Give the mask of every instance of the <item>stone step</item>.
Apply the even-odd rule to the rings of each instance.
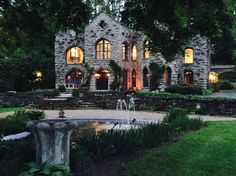
[[[80,104],[79,109],[98,109],[98,107],[96,106],[89,106],[85,105],[81,105]]]
[[[73,96],[72,95],[71,93],[60,93],[60,95],[56,97],[68,98]]]
[[[55,98],[44,98],[45,101],[66,101],[67,99],[68,98],[61,97],[57,97]]]
[[[82,105],[95,105],[95,103],[93,102],[85,102],[83,101],[79,103]]]

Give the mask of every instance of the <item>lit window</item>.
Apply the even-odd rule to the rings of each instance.
[[[189,48],[187,49],[185,49],[185,63],[193,63],[193,49]]]
[[[144,44],[144,58],[147,59],[149,58],[149,44],[147,40]]]
[[[137,60],[137,49],[136,45],[133,45],[132,50],[132,60],[135,61]]]
[[[123,43],[122,46],[122,59],[124,60],[128,60],[128,47],[127,43]]]
[[[83,56],[84,58],[83,54],[83,51],[78,47],[72,47],[67,53],[67,64],[78,64],[83,62]]]
[[[110,47],[110,42],[104,39],[100,40],[97,44],[96,49],[96,58],[99,59],[110,59],[111,55],[110,56],[111,45]]]

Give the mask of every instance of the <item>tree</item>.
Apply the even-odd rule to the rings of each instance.
[[[213,42],[220,38],[223,34],[226,27],[227,28],[232,29],[232,16],[228,14],[227,6],[223,0],[154,0],[130,0],[126,2],[124,10],[122,13],[122,21],[128,25],[134,27],[135,29],[143,31],[150,39],[151,49],[155,52],[159,51],[169,60],[173,59],[177,53],[182,53],[182,47],[190,42],[191,38],[197,34],[210,38]]]
[[[55,77],[54,72],[54,47],[55,33],[62,30],[70,29],[81,30],[85,24],[87,24],[90,18],[90,9],[88,5],[81,0],[73,0],[69,1],[63,0],[60,1],[48,0],[37,1],[33,0],[23,0],[25,1],[17,0],[13,1],[5,0],[0,0],[0,57],[3,63],[13,64],[16,68],[15,68],[19,73],[13,80],[9,89],[22,90],[27,90],[32,89],[33,84],[32,83],[34,78],[33,73],[37,70],[42,71],[44,77],[43,81],[42,88],[47,88],[54,87],[54,81]],[[4,72],[7,70],[0,70],[0,72]],[[14,72],[14,70],[9,70],[9,71]]]
[[[162,64],[162,66],[160,65],[156,62],[151,62],[149,66],[150,72],[151,70],[150,83],[150,91],[152,91],[157,90],[160,83],[160,79],[161,79],[164,72],[165,68]]]
[[[121,20],[121,12],[123,11],[126,0],[89,0],[88,3],[90,6],[91,7],[93,16],[94,16],[103,11],[104,11],[109,14],[114,18],[119,21]]]
[[[111,67],[114,77],[114,78],[110,85],[111,90],[119,90],[121,85],[122,71],[121,67],[113,60],[110,60],[109,65]]]

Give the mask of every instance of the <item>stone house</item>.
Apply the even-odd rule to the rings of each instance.
[[[184,82],[192,84],[197,84],[202,87],[206,87],[208,78],[210,62],[209,45],[206,39],[200,37],[199,35],[193,38],[191,45],[185,48],[185,53],[174,61],[169,63],[163,58],[161,54],[152,54],[148,49],[148,41],[142,33],[128,28],[122,25],[113,19],[108,15],[104,13],[101,13],[91,21],[85,28],[84,33],[77,34],[75,31],[70,30],[66,32],[60,32],[56,34],[55,45],[55,59],[56,87],[63,84],[68,89],[78,88],[86,75],[85,62],[93,69],[90,82],[89,90],[93,91],[100,90],[110,90],[110,85],[114,77],[112,69],[109,66],[110,59],[112,59],[119,64],[122,69],[123,74],[122,81],[122,85],[123,89],[133,89],[142,90],[149,89],[149,64],[153,61],[165,66],[166,70],[159,86],[159,90],[164,90],[165,87],[180,82]]]

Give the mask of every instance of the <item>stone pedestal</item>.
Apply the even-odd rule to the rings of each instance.
[[[66,119],[53,119],[49,120],[44,120],[32,121],[28,122],[27,127],[32,130],[33,133],[35,137],[36,145],[36,162],[37,164],[41,164],[44,162],[48,162],[52,164],[62,164],[69,165],[70,142],[70,136],[73,128],[77,126],[77,124],[75,121]]]

